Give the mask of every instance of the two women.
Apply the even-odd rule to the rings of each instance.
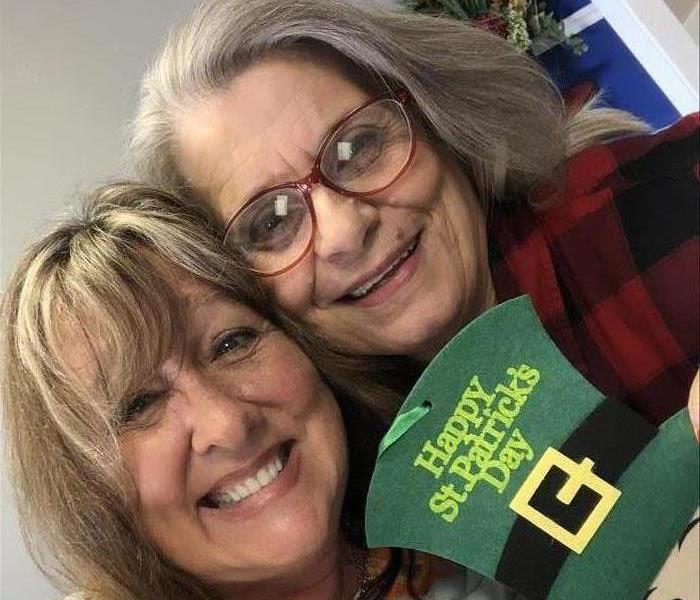
[[[362,541],[364,501],[378,440],[401,399],[389,386],[372,383],[372,364],[334,355],[278,312],[232,256],[224,252],[207,222],[176,199],[154,188],[122,183],[98,190],[76,218],[66,222],[32,246],[8,286],[3,315],[3,402],[6,439],[25,533],[38,563],[65,585],[81,590],[85,599],[315,599],[399,597],[401,590],[427,591],[436,581],[463,597],[477,586],[495,600],[512,597],[506,590],[443,564],[396,551],[368,556]]]
[[[132,144],[134,160],[152,181],[182,190],[217,215],[222,236],[301,325],[273,309],[265,295],[236,268],[203,221],[193,227],[183,207],[157,190],[120,188],[104,191],[82,221],[65,226],[34,248],[10,287],[6,303],[5,413],[25,523],[40,523],[61,571],[90,598],[331,598],[388,593],[401,563],[396,557],[367,576],[360,542],[362,502],[378,438],[400,399],[365,375],[358,381],[358,364],[325,350],[305,328],[313,328],[335,346],[358,353],[406,355],[425,363],[464,324],[510,294],[530,293],[549,332],[572,362],[603,390],[658,421],[685,404],[697,356],[696,263],[693,120],[657,136],[596,147],[595,143],[644,129],[624,114],[588,108],[568,117],[551,83],[534,63],[491,35],[454,22],[359,8],[342,2],[215,1],[200,9],[169,42],[148,78]],[[507,591],[492,587],[486,598],[506,597]],[[464,596],[474,587],[468,580],[455,588]],[[304,344],[302,352],[282,331],[292,333]]]

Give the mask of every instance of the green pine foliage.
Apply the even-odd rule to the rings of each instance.
[[[566,36],[563,23],[556,18],[553,13],[547,11],[546,2],[534,0],[403,0],[403,4],[411,10],[428,15],[448,17],[468,21],[474,21],[476,25],[490,18],[502,20],[507,39],[520,51],[538,55],[559,44],[563,44],[570,48],[575,55],[580,56],[589,48],[580,36]],[[495,28],[487,27],[493,32]]]

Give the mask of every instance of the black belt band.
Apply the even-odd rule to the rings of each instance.
[[[579,464],[586,457],[595,463],[593,470],[596,475],[609,483],[615,483],[629,465],[657,433],[657,429],[642,417],[620,403],[606,399],[594,409],[562,445],[558,451]],[[546,598],[570,552],[567,547],[519,515],[515,521],[503,550],[495,576],[498,581],[522,593],[530,600],[541,600]],[[530,500],[530,504],[572,532],[577,531],[578,527],[587,517],[599,498],[596,493],[584,488],[568,507],[556,500],[556,494],[568,477],[563,472],[553,469]]]

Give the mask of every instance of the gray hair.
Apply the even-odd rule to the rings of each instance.
[[[178,171],[174,132],[178,117],[190,106],[226,89],[234,77],[252,64],[273,52],[297,51],[316,59],[341,57],[362,77],[392,88],[402,87],[411,93],[418,118],[440,150],[456,156],[471,177],[483,203],[509,193],[520,194],[551,178],[564,158],[598,142],[645,129],[646,125],[620,110],[597,108],[591,102],[574,115],[567,115],[558,92],[548,75],[534,60],[517,52],[508,42],[461,21],[358,5],[342,0],[294,0],[217,0],[201,4],[171,36],[143,80],[140,106],[133,124],[128,162],[143,178],[169,188],[189,189],[187,182]]]

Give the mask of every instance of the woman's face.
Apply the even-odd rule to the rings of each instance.
[[[201,283],[180,281],[176,286],[184,306],[183,352],[168,358],[139,395],[126,401],[120,442],[127,467],[135,482],[138,514],[149,538],[172,562],[221,591],[239,591],[263,583],[269,591],[276,581],[282,585],[306,569],[322,565],[324,556],[332,556],[338,542],[339,518],[347,477],[346,441],[342,419],[331,391],[322,382],[313,365],[297,346],[253,311],[224,297],[221,293]]]
[[[370,197],[355,198],[342,195],[319,183],[310,193],[318,223],[312,249],[299,264],[284,274],[266,278],[282,305],[335,341],[355,351],[366,353],[410,354],[422,359],[431,357],[462,325],[489,307],[491,289],[483,214],[468,180],[455,164],[438,153],[419,135],[414,156],[408,169],[392,186]],[[331,68],[294,57],[265,59],[237,76],[226,91],[184,113],[175,129],[181,170],[225,221],[252,196],[262,189],[308,176],[325,136],[341,118],[370,98],[363,90]]]

